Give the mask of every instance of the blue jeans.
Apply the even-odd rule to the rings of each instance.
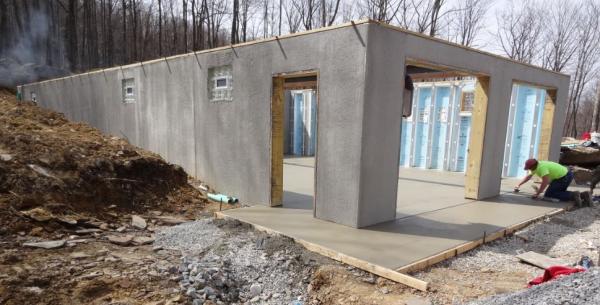
[[[558,179],[552,181],[545,192],[544,196],[558,199],[562,201],[571,201],[573,198],[573,192],[567,191],[568,186],[569,186],[573,179],[573,174],[570,169],[566,175]]]

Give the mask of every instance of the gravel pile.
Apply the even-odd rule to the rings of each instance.
[[[539,305],[543,304],[548,305],[595,305],[600,304],[600,273],[600,269],[596,268],[592,268],[585,272],[582,272],[563,277],[547,283],[535,286],[529,289],[520,292],[502,295],[497,296],[469,303],[469,305],[511,305],[515,304],[526,305]]]
[[[217,304],[304,304],[308,297],[308,288],[312,274],[317,265],[314,255],[306,251],[286,237],[271,236],[241,227],[239,223],[231,223],[215,222],[208,219],[183,224],[165,229],[156,234],[155,247],[180,250],[182,254],[180,267],[176,268],[181,291],[190,297],[193,305],[200,305],[209,300]]]
[[[182,253],[200,253],[206,250],[223,238],[224,234],[219,228],[214,225],[210,219],[205,219],[182,224],[163,229],[156,233],[154,245],[156,247],[161,247],[165,249],[178,250],[182,251]]]

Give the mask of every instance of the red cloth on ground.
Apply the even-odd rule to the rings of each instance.
[[[582,139],[585,140],[591,140],[591,133],[589,132],[584,132],[582,135]]]
[[[552,280],[561,276],[567,275],[584,271],[586,270],[582,268],[576,268],[560,266],[552,266],[544,270],[544,275],[536,278],[529,282],[528,289],[532,286],[540,284]]]

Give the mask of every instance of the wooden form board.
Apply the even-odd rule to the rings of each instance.
[[[282,77],[274,77],[272,86],[271,117],[271,172],[271,197],[270,206],[279,206],[283,204],[283,167],[284,133],[284,103],[285,99],[284,94],[284,85],[285,79]]]
[[[475,87],[474,98],[474,103],[472,113],[472,119],[468,153],[468,159],[465,177],[465,197],[471,199],[479,199],[479,192],[481,172],[481,165],[483,160],[484,144],[486,129],[487,112],[488,106],[489,87],[490,77],[478,77]]]
[[[547,214],[537,217],[528,220],[514,225],[502,230],[490,234],[486,234],[477,240],[468,242],[437,254],[402,267],[396,270],[397,272],[407,273],[419,271],[427,268],[433,265],[473,249],[485,243],[490,242],[503,237],[508,236],[519,230],[524,228],[537,221],[545,218],[560,214],[570,209],[573,206],[568,206],[564,208],[556,210]]]
[[[524,253],[515,256],[522,261],[538,267],[543,269],[547,269],[548,267],[555,266],[568,266],[568,263],[560,259],[554,258],[538,253],[531,251]]]
[[[297,243],[301,245],[308,250],[344,263],[369,272],[388,279],[408,286],[421,291],[427,291],[429,287],[429,283],[410,276],[391,269],[374,264],[365,261],[336,251],[320,245],[286,235],[280,232],[255,224],[237,219],[238,220],[252,225],[255,229],[269,234],[276,235],[286,236],[293,239]],[[236,219],[221,212],[216,212],[215,217],[222,219]]]
[[[544,109],[542,118],[540,139],[538,151],[538,156],[537,156],[539,160],[548,160],[550,157],[551,140],[552,136],[553,125],[555,109],[556,107],[557,91],[555,88],[550,90],[546,90],[546,96],[544,105]]]

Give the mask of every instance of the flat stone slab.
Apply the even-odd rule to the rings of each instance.
[[[114,244],[120,245],[123,246],[127,246],[131,244],[133,240],[133,236],[129,235],[119,236],[113,235],[109,235],[111,236],[107,236],[108,241]]]
[[[66,244],[66,240],[58,240],[54,241],[33,242],[24,243],[23,246],[37,248],[49,249],[53,249],[62,247]]]

